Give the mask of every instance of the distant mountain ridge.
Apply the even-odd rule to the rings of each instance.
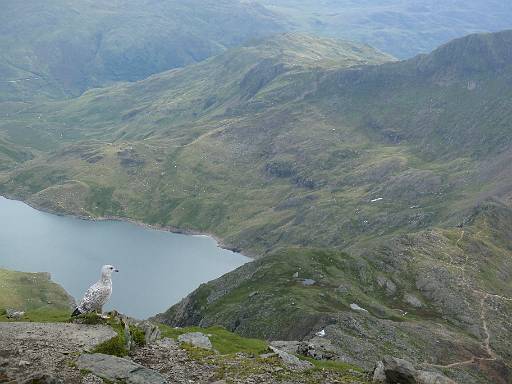
[[[75,96],[92,87],[102,86],[118,81],[136,81],[153,74],[199,61],[255,37],[269,35],[283,30],[279,22],[270,11],[258,4],[233,0],[208,1],[188,0],[157,1],[149,0],[118,0],[113,2],[104,0],[74,1],[51,0],[43,3],[30,0],[21,2],[8,2],[4,5],[0,19],[0,101],[11,100],[28,100],[43,96],[54,98]]]
[[[420,53],[428,53],[438,46],[456,38],[474,33],[499,31],[512,28],[512,4],[506,1],[498,0],[445,1],[405,0],[380,0],[364,1],[342,0],[257,0],[262,4],[287,20],[290,28],[323,36],[332,36],[366,43],[402,59],[410,58]]]

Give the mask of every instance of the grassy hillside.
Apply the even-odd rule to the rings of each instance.
[[[512,274],[512,252],[511,241],[512,209],[490,202],[479,206],[469,217],[464,228],[435,228],[394,238],[349,254],[334,250],[300,248],[286,249],[246,265],[212,282],[203,285],[185,300],[157,318],[172,325],[202,325],[220,324],[243,335],[274,339],[294,340],[313,337],[315,332],[325,328],[328,337],[339,349],[339,358],[370,369],[374,361],[386,354],[412,359],[414,363],[431,368],[475,359],[475,364],[456,364],[447,372],[459,382],[506,382],[512,377],[509,335],[512,331],[506,318],[512,309],[512,287],[509,282]],[[366,311],[351,309],[352,304],[356,304]]]
[[[100,0],[76,1],[50,0],[43,3],[36,1],[8,2],[4,5],[0,19],[0,101],[13,100],[28,100],[44,96],[55,97],[76,96],[88,88],[100,86],[117,81],[134,81],[165,70],[186,65],[198,61],[255,37],[267,35],[282,30],[272,12],[255,3],[242,2],[235,0],[209,1],[181,1],[126,0],[110,1]]]
[[[462,3],[457,1],[393,0],[354,1],[350,0],[259,0],[257,1],[284,18],[290,23],[289,28],[311,32],[319,35],[340,37],[369,44],[400,58],[408,58],[420,53],[425,53],[454,38],[477,32],[491,32],[512,28],[511,18],[512,6],[509,2],[498,0],[489,1],[473,0]]]
[[[508,382],[511,376],[510,327],[505,320],[510,314],[511,240],[510,236],[512,187],[509,167],[512,151],[510,139],[512,31],[493,34],[472,35],[452,42],[428,54],[400,63],[366,46],[290,34],[245,45],[189,67],[156,75],[142,81],[87,92],[79,98],[9,111],[0,128],[6,140],[31,151],[33,160],[21,160],[0,175],[0,192],[48,210],[90,217],[107,216],[127,217],[158,225],[214,233],[227,245],[255,255],[261,259],[202,287],[161,318],[172,324],[220,324],[245,335],[275,338],[307,338],[323,327],[344,358],[364,365],[389,352],[447,372],[462,382]],[[304,285],[303,278],[316,280],[313,285]],[[351,309],[354,303],[368,312]]]
[[[67,102],[49,103],[26,109],[1,123],[0,128],[18,145],[37,145],[42,154],[3,177],[0,192],[32,200],[33,204],[61,212],[71,212],[85,216],[125,216],[160,225],[213,232],[234,247],[262,255],[282,246],[345,247],[368,239],[413,231],[447,220],[456,225],[477,202],[495,194],[506,201],[512,195],[504,165],[511,154],[507,121],[512,111],[509,82],[511,74],[508,58],[511,32],[471,36],[440,48],[430,55],[403,62],[346,69],[350,65],[385,61],[389,58],[367,48],[340,42],[338,51],[332,50],[332,43],[291,35],[235,49],[194,66],[157,75],[141,82],[88,92],[81,97]],[[480,61],[467,66],[468,58],[479,54]]]
[[[28,273],[12,271],[0,269],[0,321],[5,320],[5,310],[9,308],[14,310],[27,312],[23,320],[38,321],[54,321],[69,318],[70,311],[72,303],[72,298],[66,293],[64,289],[57,284],[51,281],[48,274],[44,273]]]

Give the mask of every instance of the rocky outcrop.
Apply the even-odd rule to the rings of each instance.
[[[380,384],[455,384],[457,383],[441,374],[434,372],[420,370],[416,370],[412,364],[405,360],[388,356],[387,356],[377,363],[373,373],[373,383]]]
[[[58,377],[66,382],[79,382],[79,373],[72,370],[70,364],[78,354],[92,350],[95,346],[116,336],[115,332],[109,326],[103,325],[70,324],[66,323],[0,323],[0,359],[4,369],[5,376],[20,383],[31,383],[36,373],[41,371],[47,383],[51,378]]]
[[[284,351],[278,349],[272,346],[268,347],[282,360],[285,366],[289,369],[293,371],[304,371],[310,369],[314,367],[309,361],[302,360],[295,356],[291,354]]]

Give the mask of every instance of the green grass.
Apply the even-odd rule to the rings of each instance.
[[[228,331],[224,328],[216,326],[204,328],[198,327],[192,327],[176,328],[170,327],[164,324],[159,324],[163,337],[168,337],[176,339],[181,334],[192,332],[200,332],[207,334],[214,348],[221,354],[231,354],[240,352],[252,355],[258,355],[266,352],[268,348],[268,344],[264,341],[259,339],[241,337],[240,335]]]
[[[30,273],[11,271],[0,268],[0,310],[9,308],[25,312],[24,321],[46,322],[65,321],[69,319],[71,311],[70,299],[66,292],[60,286],[48,279],[48,275],[43,273]],[[6,321],[5,312],[0,317],[0,321]]]
[[[345,373],[351,370],[362,373],[364,371],[359,367],[355,366],[355,365],[342,362],[333,360],[319,360],[304,356],[300,356],[301,359],[311,362],[317,370],[331,370],[340,372]]]

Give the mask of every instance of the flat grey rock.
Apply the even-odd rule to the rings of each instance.
[[[304,371],[313,368],[313,364],[307,361],[302,360],[295,356],[286,352],[280,350],[272,346],[268,346],[272,351],[277,354],[287,368],[293,371]]]
[[[372,383],[377,384],[390,384],[394,383],[409,384],[455,384],[457,383],[440,373],[420,370],[416,370],[410,362],[405,360],[389,356],[385,356],[382,361],[377,362],[373,374]]]
[[[362,312],[368,312],[367,310],[354,303],[351,303],[350,306],[351,309],[355,311]]]
[[[204,334],[200,332],[190,332],[192,333],[187,333],[183,334],[178,337],[178,341],[190,344],[196,347],[211,350],[213,349],[211,342],[208,337]]]
[[[457,384],[456,382],[441,374],[435,372],[423,371],[417,371],[416,378],[417,384]]]
[[[272,341],[271,340],[270,345],[280,350],[291,354],[295,354],[298,353],[298,349],[300,342],[298,341]]]
[[[308,341],[301,342],[298,346],[298,353],[305,356],[313,358],[317,360],[337,360],[342,358],[343,354],[342,350],[339,348],[334,346],[329,339],[325,339],[321,337],[316,337]]]
[[[101,354],[84,354],[79,357],[77,361],[77,365],[79,369],[87,370],[95,375],[107,380],[114,381],[123,381],[129,384],[167,384],[166,379],[159,373],[129,360],[109,355]]]
[[[41,340],[56,344],[60,342],[62,346],[73,347],[78,346],[82,349],[89,349],[117,335],[111,327],[103,325],[93,325],[62,323],[41,323],[17,322],[15,323],[0,323],[0,338],[3,342],[17,344],[22,342],[26,343]]]
[[[394,383],[412,384],[416,384],[416,370],[412,364],[408,361],[401,359],[389,356],[385,356],[382,361],[385,374],[387,382]]]
[[[416,308],[421,308],[423,305],[423,303],[415,296],[411,294],[407,293],[404,296],[403,301],[408,304]]]

